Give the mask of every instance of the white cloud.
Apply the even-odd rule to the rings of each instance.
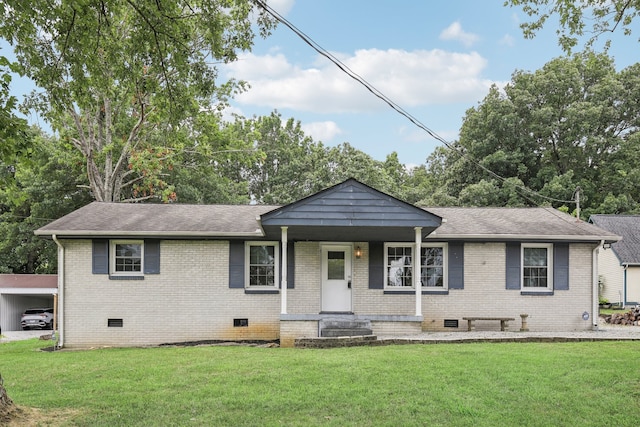
[[[327,142],[331,141],[335,137],[343,133],[342,131],[336,123],[332,121],[325,121],[321,122],[315,122],[303,124],[301,126],[306,135],[311,136],[315,142]]]
[[[286,16],[293,7],[295,0],[268,0],[267,2],[269,6],[278,12],[281,16]]]
[[[357,51],[352,55],[333,53],[348,67],[364,79],[371,85],[399,105],[406,107],[460,103],[474,103],[486,93],[492,82],[481,78],[481,73],[487,64],[487,60],[477,53],[454,53],[441,50],[423,50],[409,51],[394,49],[385,50],[367,49]],[[227,76],[248,81],[251,86],[250,90],[236,97],[235,101],[240,104],[266,107],[273,109],[288,109],[324,113],[357,112],[380,110],[389,107],[326,58],[315,61],[313,67],[303,68],[290,63],[282,53],[259,56],[249,53],[224,68]]]
[[[499,40],[499,44],[502,45],[510,47],[512,47],[515,45],[515,41],[514,37],[508,34],[506,34]]]
[[[469,47],[476,43],[480,39],[477,35],[472,33],[468,33],[463,30],[461,25],[458,21],[454,22],[448,27],[441,32],[439,38],[442,40],[455,40],[461,42],[465,47]]]

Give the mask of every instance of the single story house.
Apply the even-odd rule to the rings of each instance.
[[[58,291],[57,287],[58,279],[56,274],[0,274],[0,331],[14,331],[23,330],[20,323],[22,315],[26,309],[33,308],[48,308],[54,306],[54,296]]]
[[[35,234],[53,239],[59,247],[59,344],[68,347],[111,346],[135,346],[203,340],[280,340],[281,346],[293,346],[295,338],[326,336],[324,329],[339,322],[352,322],[358,329],[370,329],[375,335],[414,334],[426,331],[466,330],[465,316],[515,317],[514,328],[520,327],[520,314],[527,314],[530,331],[583,330],[597,327],[598,293],[597,257],[600,246],[618,241],[618,236],[551,208],[418,208],[352,179],[348,180],[286,206],[91,203],[37,230]],[[478,322],[477,329],[498,329],[498,322]]]
[[[600,295],[611,303],[626,306],[640,305],[640,215],[591,215],[590,222],[604,229],[621,236],[621,240],[611,244],[610,249],[603,251],[598,260],[598,266],[600,278]]]

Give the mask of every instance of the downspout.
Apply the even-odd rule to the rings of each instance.
[[[621,307],[626,307],[627,303],[627,290],[628,270],[628,264],[624,264],[623,277],[623,294],[621,297]]]
[[[53,233],[52,238],[58,248],[58,302],[57,313],[58,319],[57,321],[59,333],[57,347],[62,348],[64,344],[64,278],[65,273],[64,269],[65,261],[65,248]]]
[[[598,264],[597,266],[598,258],[599,248],[604,245],[604,240],[601,240],[600,244],[593,249],[592,254],[592,330],[598,330],[599,308],[599,294],[598,271]]]

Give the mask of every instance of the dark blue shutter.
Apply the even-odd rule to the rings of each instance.
[[[569,290],[569,243],[554,243],[553,268],[553,284],[554,290]]]
[[[506,242],[506,289],[519,290],[521,287],[521,260],[520,262],[521,254],[521,247],[519,242]]]
[[[144,244],[144,274],[160,274],[160,240],[156,239],[145,239]]]
[[[109,270],[109,240],[105,239],[94,239],[92,242],[92,274],[108,274]]]
[[[245,286],[244,272],[245,250],[245,246],[244,241],[231,240],[229,243],[229,288],[244,288]]]
[[[384,246],[383,242],[369,242],[369,289],[384,289]]]
[[[464,289],[464,242],[450,242],[448,245],[448,289]]]
[[[295,254],[294,245],[293,241],[288,243],[287,258],[287,289],[294,289],[295,275]]]

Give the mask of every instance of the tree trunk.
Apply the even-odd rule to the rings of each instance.
[[[0,374],[0,424],[2,424],[10,419],[12,413],[15,408],[12,400],[9,398],[3,385],[3,380]]]

